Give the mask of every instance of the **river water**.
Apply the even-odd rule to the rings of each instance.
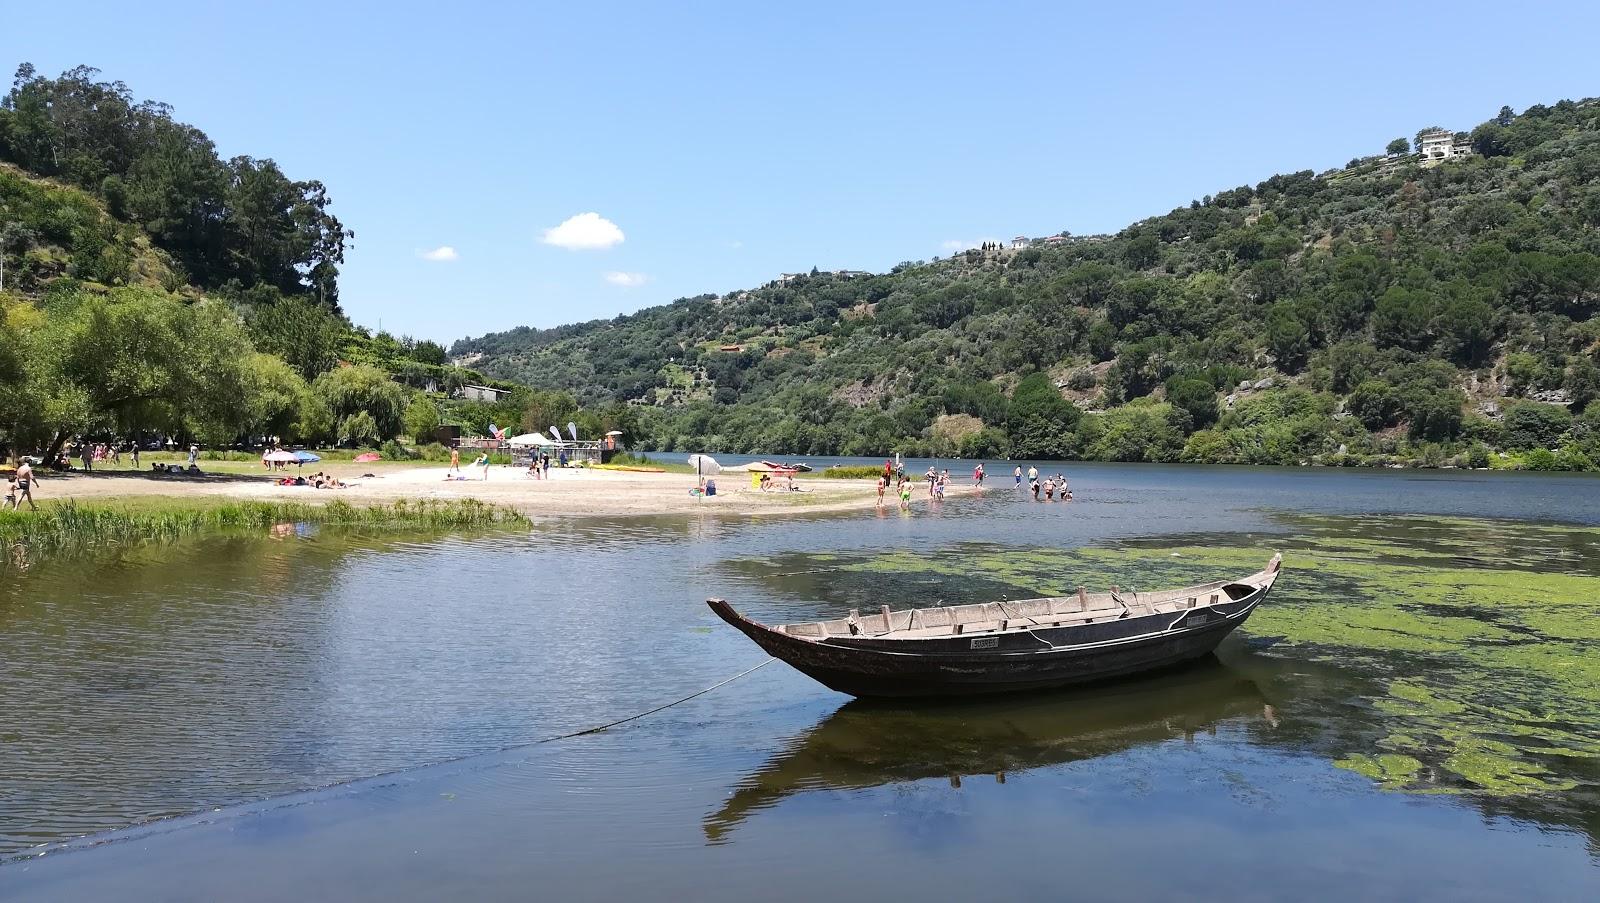
[[[1578,476],[1071,465],[1074,502],[1036,503],[1010,488],[1009,465],[981,495],[880,513],[752,519],[700,515],[601,522],[551,519],[527,534],[401,537],[307,529],[198,539],[3,572],[0,627],[0,899],[814,898],[880,898],[1581,899],[1600,895],[1600,479]],[[702,696],[599,734],[535,742],[656,708],[762,662],[762,653],[705,609],[706,596],[725,596],[762,621],[806,620],[877,605],[949,604],[1116,583],[1140,589],[1249,573],[1282,549],[1286,574],[1253,620],[1198,666],[1113,685],[978,704],[905,706],[850,702],[775,662]]]

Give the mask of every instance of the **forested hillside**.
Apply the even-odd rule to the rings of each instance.
[[[487,377],[446,363],[445,349],[436,343],[371,333],[349,322],[338,309],[337,266],[352,235],[332,214],[321,182],[291,180],[269,159],[238,156],[223,162],[203,132],[177,120],[163,103],[136,100],[121,82],[99,82],[95,70],[80,67],[50,80],[24,64],[0,105],[0,453],[52,455],[70,440],[123,441],[175,437],[226,446],[277,437],[286,442],[376,444],[403,434],[427,441],[443,417],[481,434],[492,420],[512,425],[533,410],[545,425],[584,417],[568,397],[517,389],[493,405],[450,398],[451,388]]]
[[[1588,100],[1501,113],[1460,138],[1474,152],[1426,167],[1399,138],[1382,154],[1321,175],[1306,170],[1219,192],[1107,236],[1037,240],[1025,249],[980,249],[863,278],[819,273],[722,297],[701,296],[619,318],[544,331],[522,329],[456,342],[451,355],[496,376],[575,393],[584,402],[627,401],[640,410],[643,441],[656,447],[760,452],[878,454],[894,451],[1158,461],[1374,464],[1392,462],[1590,469],[1600,453],[1600,375],[1596,368],[1600,294],[1600,103]]]

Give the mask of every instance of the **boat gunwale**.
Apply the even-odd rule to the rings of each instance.
[[[1239,612],[1221,612],[1225,620],[1249,612],[1271,588],[1281,572],[1281,553],[1274,555],[1265,568],[1245,577],[1144,593],[1129,591],[1134,607],[1120,597],[1119,591],[1071,596],[1060,596],[907,609],[892,613],[886,605],[882,613],[860,616],[853,610],[851,618],[769,625],[744,616],[723,598],[706,600],[727,621],[723,609],[748,626],[789,640],[855,651],[918,655],[922,652],[898,652],[833,640],[871,640],[910,643],[948,640],[955,637],[999,636],[1029,633],[1035,630],[1068,630],[1095,624],[1172,614],[1176,618],[1166,629],[1142,635],[1151,636],[1172,631],[1192,612],[1247,602]],[[894,627],[893,616],[905,615],[909,624],[920,611],[980,612],[999,605],[1004,617],[920,627]],[[1013,616],[1004,612],[1005,606],[1076,601],[1085,606],[1077,610],[1036,616]],[[859,624],[875,620],[889,628],[842,633],[829,633],[829,626]],[[1202,602],[1200,596],[1230,586],[1248,586],[1252,591],[1235,599],[1221,592]],[[1162,611],[1156,607],[1163,603],[1193,598],[1195,604]],[[1088,608],[1088,600],[1103,601],[1110,599],[1114,606]],[[791,627],[816,627],[816,634],[792,632]],[[1007,652],[1011,655],[1031,655],[1050,649]],[[944,632],[906,635],[912,631],[940,630]],[[998,623],[999,627],[967,627],[968,623],[976,625]],[[1094,645],[1059,647],[1047,643],[1051,648],[1086,648]],[[1056,623],[1039,623],[1037,617],[1054,619]],[[1143,606],[1144,610],[1135,613],[1134,606]]]

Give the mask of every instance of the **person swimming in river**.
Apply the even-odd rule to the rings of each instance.
[[[1030,490],[1035,501],[1040,501],[1041,484],[1036,480],[1030,482]]]

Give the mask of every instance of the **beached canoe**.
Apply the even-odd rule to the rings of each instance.
[[[1275,555],[1264,570],[1243,578],[1155,592],[1120,590],[1060,597],[893,611],[886,605],[873,615],[852,611],[846,619],[773,626],[747,619],[721,598],[707,600],[712,610],[771,654],[832,689],[858,697],[949,697],[1043,689],[1124,676],[1180,663],[1208,654],[1263,601],[1279,574],[1281,556]]]

